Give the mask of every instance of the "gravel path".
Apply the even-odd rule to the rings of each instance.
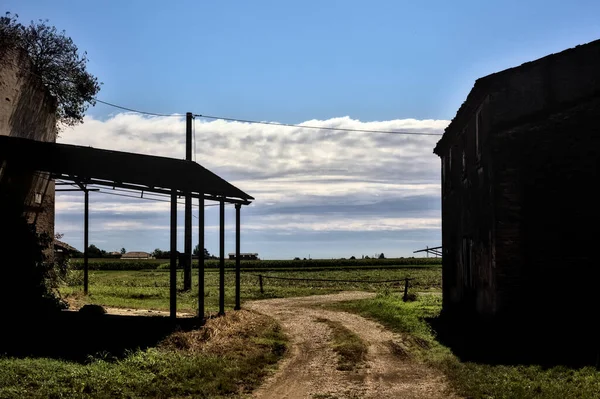
[[[309,399],[408,398],[458,398],[449,391],[444,375],[407,356],[403,350],[404,345],[400,336],[389,331],[379,324],[354,314],[320,309],[315,305],[373,297],[375,294],[363,292],[343,292],[338,294],[266,300],[247,302],[244,307],[271,316],[280,322],[290,339],[290,352],[280,365],[278,370],[252,396],[256,398],[269,399]],[[337,356],[330,346],[331,331],[326,323],[318,322],[319,318],[338,322],[359,336],[368,346],[367,358],[365,364],[352,371],[337,371]]]

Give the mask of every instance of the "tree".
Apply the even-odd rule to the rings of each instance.
[[[88,258],[102,258],[106,253],[106,251],[105,250],[101,250],[93,244],[92,243],[89,247],[88,245]]]
[[[197,244],[194,249],[192,254],[198,256],[200,252],[199,245]],[[209,252],[205,247],[204,250],[204,259],[210,259],[211,257],[210,253]]]
[[[384,253],[381,253],[378,258],[379,259],[385,259]]]
[[[166,259],[170,257],[170,251],[163,251],[158,248],[156,248],[152,253],[151,255],[156,259]]]
[[[56,112],[57,120],[69,126],[75,125],[82,122],[85,112],[90,104],[95,106],[95,96],[99,92],[101,83],[85,69],[88,61],[86,51],[81,54],[71,38],[67,36],[64,30],[59,32],[56,27],[47,25],[48,20],[31,21],[29,25],[25,26],[17,21],[18,16],[7,13],[4,17],[0,17],[0,43],[5,43],[14,48],[21,48],[29,55],[35,71],[49,91],[57,99],[57,108]]]
[[[121,254],[125,254],[127,252],[125,248],[121,248],[120,252]]]
[[[351,256],[350,258],[351,260],[355,260],[356,259],[355,256]]]

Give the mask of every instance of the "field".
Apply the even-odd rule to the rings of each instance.
[[[410,266],[441,266],[441,258],[404,258],[372,259],[322,259],[300,260],[258,260],[254,261],[246,260],[240,262],[242,268],[249,270],[297,269],[336,268],[344,267],[359,268]],[[169,269],[169,259],[142,259],[138,260],[132,259],[93,258],[88,260],[88,266],[89,270],[138,270]],[[207,259],[205,262],[205,268],[219,268],[219,260],[215,259]],[[71,265],[77,269],[83,269],[83,259],[78,258],[70,260]],[[226,268],[230,268],[235,266],[235,261],[227,259],[225,261]],[[196,259],[193,263],[193,267],[197,268],[198,263]]]
[[[291,270],[276,269],[271,271],[244,270],[241,274],[240,292],[242,301],[256,299],[324,294],[346,290],[364,290],[376,292],[400,292],[404,287],[404,282],[386,283],[376,283],[382,280],[400,280],[406,278],[414,278],[410,283],[411,290],[425,291],[430,290],[439,290],[441,286],[441,268],[437,266],[413,267],[405,266],[389,267],[383,269],[367,268]],[[79,279],[74,279],[73,285],[65,286],[60,289],[61,294],[68,299],[107,306],[167,310],[169,305],[169,270],[155,270],[113,271],[91,271],[89,278],[89,296],[84,298],[81,293],[82,287]],[[197,311],[197,270],[194,270],[192,283],[194,288],[189,292],[182,292],[182,273],[178,271],[178,311],[193,312]],[[205,272],[205,302],[207,311],[216,311],[218,307],[218,293],[219,273],[214,269],[210,269]],[[227,269],[225,275],[225,289],[226,308],[234,308],[234,273],[232,269]],[[358,280],[367,282],[310,281],[273,279],[269,277],[301,279]],[[263,282],[264,293],[260,292],[258,274],[264,275]]]
[[[345,268],[333,267],[334,262],[315,262],[310,266],[291,268],[297,261],[262,263],[261,267],[245,262],[241,277],[241,301],[269,298],[314,295],[350,290],[362,290],[379,293],[375,298],[337,304],[336,309],[357,313],[380,322],[388,328],[401,334],[411,347],[410,355],[444,372],[456,392],[465,397],[482,399],[499,398],[600,398],[600,373],[592,367],[577,368],[559,367],[544,368],[536,365],[496,365],[461,361],[446,347],[436,341],[435,333],[425,319],[437,316],[441,309],[441,266],[429,260],[416,265],[370,264],[358,262]],[[269,346],[257,346],[255,358],[236,357],[239,353],[203,356],[185,354],[177,350],[159,348],[136,352],[114,363],[96,359],[85,365],[47,359],[0,359],[0,393],[2,397],[36,396],[32,392],[40,392],[39,397],[59,396],[77,392],[83,397],[102,397],[98,393],[107,388],[113,397],[127,397],[146,394],[160,397],[171,389],[182,396],[197,394],[206,389],[216,397],[234,395],[235,387],[231,385],[231,379],[241,380],[246,390],[255,386],[264,375],[264,371],[279,358],[285,340],[267,320],[263,320],[264,328],[252,342],[270,342]],[[140,268],[136,270],[94,270],[90,272],[90,296],[83,297],[79,271],[75,271],[70,285],[61,286],[60,293],[77,304],[93,303],[107,306],[167,310],[169,303],[169,273],[164,262],[152,261],[153,268]],[[208,313],[218,309],[218,270],[213,265],[205,271],[206,303]],[[193,291],[186,293],[181,291],[182,273],[178,270],[178,311],[195,312],[197,304],[197,268],[193,273]],[[225,276],[227,317],[235,317],[237,313],[232,311],[234,298],[234,271],[228,266]],[[410,292],[417,294],[417,301],[404,303],[401,298],[403,282],[381,283],[380,280],[400,280],[411,277]],[[360,355],[360,348],[347,330],[339,329],[336,339],[350,347],[345,352]],[[41,385],[33,378],[17,384],[17,378],[39,372],[52,383]],[[198,385],[190,385],[178,376],[189,372],[201,375]],[[128,377],[150,381],[148,388],[128,381]],[[244,374],[255,367],[260,371],[243,380]],[[264,293],[259,290],[258,274],[263,276]],[[310,281],[301,279],[322,279],[331,281]],[[270,277],[300,279],[296,280],[274,279]],[[117,381],[108,387],[107,379]],[[358,280],[362,282],[343,282],[339,280]],[[200,363],[208,373],[197,368]],[[94,260],[91,264],[102,264]]]

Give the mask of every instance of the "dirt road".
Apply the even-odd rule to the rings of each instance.
[[[290,338],[290,352],[280,365],[278,371],[272,376],[254,393],[253,397],[265,399],[301,399],[416,398],[458,398],[449,391],[444,377],[441,373],[422,364],[403,353],[401,349],[404,345],[400,336],[389,331],[379,324],[354,314],[318,309],[315,305],[370,297],[374,294],[362,292],[344,292],[338,294],[256,301],[246,303],[245,307],[268,315],[279,321]],[[327,324],[317,321],[326,319],[340,323],[360,337],[369,346],[365,364],[352,371],[337,371],[337,355],[332,349],[330,343],[331,331]]]

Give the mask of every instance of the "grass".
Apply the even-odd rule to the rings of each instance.
[[[300,269],[353,267],[372,268],[378,268],[392,266],[417,266],[421,267],[434,266],[441,266],[441,258],[402,258],[372,259],[322,259],[300,260],[241,260],[241,267],[245,269],[266,270],[278,269],[282,268],[287,269],[293,268]],[[88,260],[89,270],[131,270],[154,269],[158,268],[165,269],[169,269],[169,259],[126,259],[104,258],[92,258]],[[205,268],[219,268],[219,260],[215,259],[205,260]],[[78,269],[83,269],[83,259],[79,258],[74,258],[70,260],[72,266]],[[226,267],[235,267],[235,261],[227,259],[225,261]],[[193,267],[197,268],[197,259],[193,263]]]
[[[112,362],[100,358],[92,359],[85,365],[78,363],[46,358],[0,358],[0,398],[7,398],[148,398],[186,397],[209,398],[239,397],[251,391],[264,377],[285,352],[285,338],[277,325],[271,318],[245,311],[209,321],[204,329],[188,332],[179,332],[170,336],[158,347],[134,352],[122,359]]]
[[[400,295],[380,295],[375,298],[330,305],[336,308],[354,312],[379,321],[388,328],[403,335],[410,354],[419,359],[443,371],[458,394],[467,398],[482,399],[534,398],[538,399],[595,398],[600,397],[600,373],[595,368],[587,367],[577,369],[564,367],[543,368],[536,365],[490,365],[467,362],[462,362],[452,354],[450,350],[437,342],[429,324],[423,319],[438,315],[441,308],[441,297],[434,295],[420,295],[417,301],[403,303]]]
[[[333,349],[339,356],[337,369],[341,371],[352,371],[361,365],[364,361],[367,350],[367,346],[362,339],[345,327],[339,322],[321,318],[316,321],[327,324],[331,330],[332,334],[331,344]]]
[[[63,296],[85,303],[91,303],[107,306],[167,310],[169,306],[169,272],[162,270],[141,270],[137,271],[91,271],[89,277],[89,294],[86,298],[81,294],[82,288],[80,284],[61,287],[60,291]],[[402,284],[318,282],[281,280],[264,278],[264,293],[260,292],[256,273],[241,272],[241,296],[242,300],[311,295],[332,293],[344,290],[357,290],[399,292],[404,288]],[[392,269],[353,269],[284,271],[261,273],[265,276],[341,280],[393,280],[408,277],[417,279],[410,283],[414,290],[440,289],[441,269],[437,267],[425,268],[399,267]],[[219,273],[213,269],[205,272],[205,303],[208,311],[218,310],[218,292]],[[197,271],[193,275],[193,291],[181,292],[182,284],[182,274],[179,270],[177,281],[180,290],[177,297],[179,311],[194,312],[197,308]],[[234,272],[228,269],[225,274],[225,295],[227,308],[234,307]]]

